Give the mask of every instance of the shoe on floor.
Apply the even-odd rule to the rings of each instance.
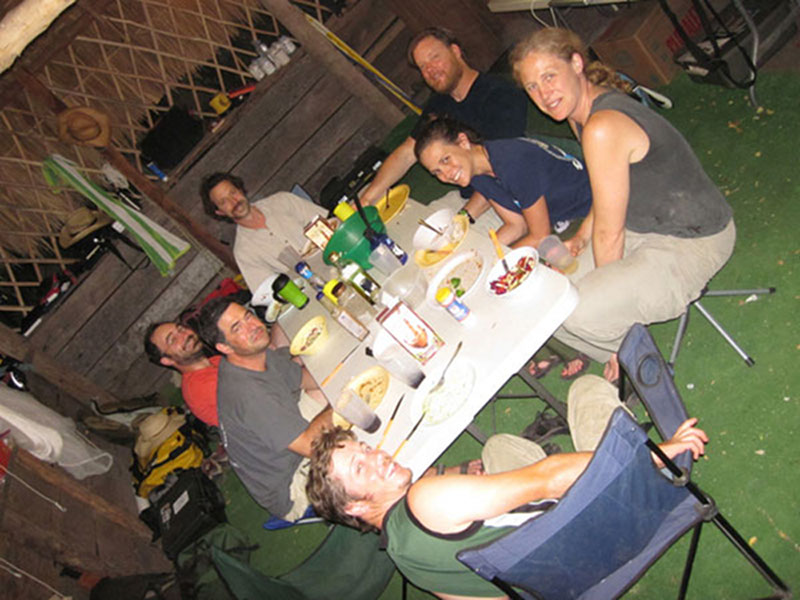
[[[577,360],[581,361],[579,368],[575,371],[567,375],[562,374],[561,377],[563,380],[570,381],[575,379],[585,373],[591,364],[591,359],[586,355],[579,352],[575,358],[565,363],[565,368],[572,362]]]
[[[528,371],[534,378],[539,379],[543,378],[548,373],[556,366],[562,364],[563,360],[557,355],[552,355],[540,360],[532,359],[528,366]],[[539,367],[539,363],[545,363],[546,361],[547,365],[543,367]]]
[[[540,411],[532,423],[525,428],[522,433],[522,437],[540,444],[546,440],[556,435],[565,434],[569,432],[568,426],[566,420],[558,414],[549,414],[544,411]]]

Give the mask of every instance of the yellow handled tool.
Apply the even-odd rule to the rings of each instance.
[[[508,274],[509,270],[502,247],[500,244],[494,229],[489,229],[489,235],[494,245],[497,254],[499,259],[501,260],[505,270]]]

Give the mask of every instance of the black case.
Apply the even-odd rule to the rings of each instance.
[[[214,483],[197,468],[180,471],[177,475],[171,473],[164,484],[150,494],[150,502],[155,508],[164,552],[170,560],[175,560],[180,552],[193,542],[219,524],[226,522],[224,498]]]

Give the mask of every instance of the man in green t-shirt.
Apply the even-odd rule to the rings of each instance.
[[[308,497],[318,514],[329,520],[340,522],[365,531],[380,530],[387,552],[408,580],[442,598],[504,598],[502,592],[458,562],[455,555],[458,550],[484,543],[501,535],[504,529],[518,524],[509,521],[520,516],[509,511],[532,502],[558,498],[564,494],[589,463],[591,451],[550,455],[528,466],[508,471],[478,475],[446,474],[436,477],[425,476],[412,483],[412,471],[394,462],[386,452],[377,450],[357,441],[352,433],[337,428],[325,432],[314,444],[307,490]],[[697,419],[689,419],[681,425],[672,439],[660,445],[670,459],[687,450],[691,451],[695,459],[702,455],[708,438],[703,431],[695,427]],[[537,508],[546,509],[546,502]]]

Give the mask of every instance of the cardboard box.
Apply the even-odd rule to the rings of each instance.
[[[646,0],[622,11],[620,15],[591,46],[603,62],[624,73],[643,85],[652,87],[669,83],[679,68],[672,58],[685,44],[656,0]],[[690,0],[670,0],[669,5],[689,35],[694,38],[702,32],[701,22]],[[717,7],[721,2],[713,2]]]

